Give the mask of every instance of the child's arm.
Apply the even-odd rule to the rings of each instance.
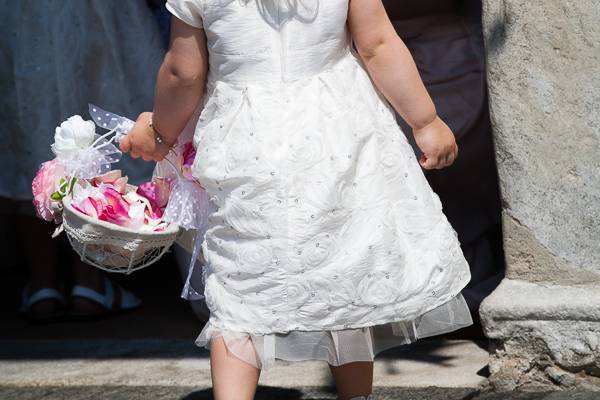
[[[375,84],[396,110],[412,128],[416,142],[425,155],[418,161],[425,169],[438,169],[451,165],[459,152],[453,134],[446,124],[437,115],[435,107],[421,79],[411,54],[396,32],[387,15],[381,0],[350,0],[348,24],[359,54]]]
[[[204,92],[208,67],[207,58],[206,38],[203,29],[193,27],[173,17],[172,22],[170,47],[158,72],[155,94],[154,113],[141,113],[132,131],[122,139],[120,146],[122,151],[129,152],[133,158],[142,157],[146,160],[161,161],[169,151],[169,144],[174,143],[195,110]],[[166,143],[158,144],[154,138],[155,133],[149,125],[151,116],[154,129]]]

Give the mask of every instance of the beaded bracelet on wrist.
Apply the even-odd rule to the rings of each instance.
[[[161,133],[154,127],[152,117],[150,117],[149,122],[149,127],[152,129],[155,141],[158,144],[162,144],[166,145],[171,149],[174,147],[177,141],[173,142],[175,143],[170,144],[166,141]]]

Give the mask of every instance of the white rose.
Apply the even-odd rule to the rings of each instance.
[[[95,136],[95,124],[92,120],[84,121],[80,115],[75,115],[62,122],[60,126],[55,129],[55,141],[51,148],[55,155],[59,158],[70,158],[78,152],[83,149],[89,148],[93,143]]]

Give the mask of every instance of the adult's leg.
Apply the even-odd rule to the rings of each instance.
[[[335,381],[339,400],[349,400],[355,397],[362,396],[366,397],[372,393],[373,373],[373,362],[364,362],[354,362],[343,364],[339,366],[329,366]]]
[[[210,353],[211,369],[211,375],[213,387],[213,395],[216,400],[253,400],[257,387],[260,374],[260,370],[252,365],[241,360],[228,351],[222,336],[218,336],[211,340],[211,349]]]
[[[39,219],[31,215],[18,215],[16,227],[16,230],[28,268],[29,276],[28,278],[29,292],[34,293],[38,290],[45,288],[50,288],[60,290],[58,264],[58,252],[59,244],[58,239],[52,239],[51,236],[54,228],[54,224]],[[45,299],[39,301],[31,306],[30,313],[38,315],[42,315],[54,312],[61,305],[56,299]]]

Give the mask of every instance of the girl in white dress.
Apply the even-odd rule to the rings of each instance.
[[[211,317],[195,343],[210,348],[214,395],[218,399],[252,399],[261,370],[270,366],[275,359],[295,360],[322,359],[330,364],[340,399],[371,398],[373,357],[382,350],[473,324],[461,291],[471,277],[456,236],[443,213],[438,196],[430,188],[421,170],[450,166],[459,152],[451,131],[439,117],[407,49],[394,30],[379,0],[169,0],[166,5],[173,15],[171,46],[158,73],[154,113],[143,113],[121,144],[122,150],[147,160],[163,160],[198,106],[201,110],[193,137],[197,153],[192,170],[215,204],[202,245],[204,292]],[[409,123],[423,156],[418,160],[395,120],[394,109]]]

